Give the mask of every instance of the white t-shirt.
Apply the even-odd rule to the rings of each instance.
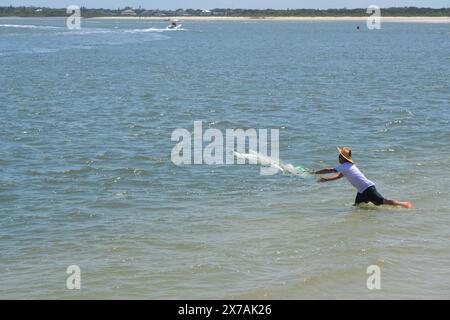
[[[376,185],[372,181],[368,180],[364,175],[357,167],[356,165],[349,162],[344,163],[339,165],[334,169],[343,174],[353,186],[357,189],[359,193],[363,193],[367,188]]]

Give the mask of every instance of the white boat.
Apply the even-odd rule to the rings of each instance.
[[[173,26],[175,25],[172,24],[170,25],[169,25],[165,28],[168,29],[173,30],[177,30],[181,28],[182,26],[181,24]]]
[[[182,25],[181,24],[177,24],[178,20],[177,19],[173,19],[172,21],[171,19],[171,24],[166,27],[166,29],[176,30],[181,28]]]

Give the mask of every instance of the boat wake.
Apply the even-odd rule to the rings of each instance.
[[[156,28],[138,29],[127,30],[124,32],[129,33],[140,33],[157,32],[164,32],[171,31],[169,32],[178,31],[184,31],[187,29],[181,28],[172,28],[165,27],[167,28]]]
[[[10,28],[29,29],[40,29],[44,30],[51,29],[64,29],[64,27],[47,26],[29,25],[25,25],[7,24],[0,24],[0,28]]]
[[[167,27],[161,28],[149,28],[141,29],[115,30],[99,28],[83,28],[79,30],[67,30],[67,33],[73,34],[77,33],[84,34],[109,33],[115,32],[136,33],[162,32],[173,31],[186,31],[186,29],[180,26],[179,27],[171,28]],[[66,27],[50,26],[29,25],[7,24],[0,24],[0,28],[8,28],[23,29],[46,30],[62,30],[67,29]]]

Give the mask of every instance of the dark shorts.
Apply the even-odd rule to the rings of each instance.
[[[382,205],[384,202],[384,197],[379,194],[374,185],[365,189],[363,193],[357,193],[357,195],[355,201],[355,205],[357,205],[361,203],[366,203],[371,202],[376,205]]]

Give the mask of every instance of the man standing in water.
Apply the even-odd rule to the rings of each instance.
[[[349,147],[339,148],[338,146],[339,156],[339,165],[334,168],[328,168],[315,171],[315,174],[326,174],[339,172],[335,175],[327,178],[321,177],[318,181],[320,183],[339,179],[345,176],[348,180],[358,191],[355,201],[355,205],[371,202],[378,206],[384,204],[386,205],[401,206],[405,208],[411,208],[412,204],[409,202],[401,202],[396,200],[386,199],[379,194],[375,187],[374,183],[366,178],[362,172],[356,166],[352,158],[352,152]]]

